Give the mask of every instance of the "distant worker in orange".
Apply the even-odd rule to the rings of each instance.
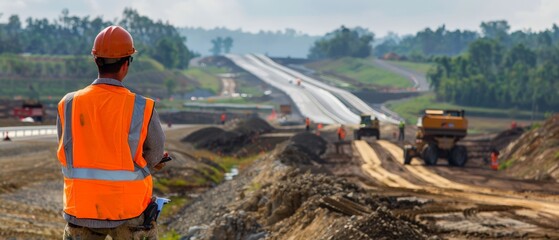
[[[310,131],[310,127],[311,121],[308,117],[306,117],[305,122],[306,131]]]
[[[323,124],[322,123],[318,123],[316,133],[316,135],[318,135],[319,137],[321,129],[323,128]]]
[[[165,165],[161,161],[164,156],[164,145],[165,137],[153,100],[131,92],[122,83],[130,68],[135,50],[132,37],[124,28],[117,26],[110,26],[101,31],[95,39],[91,52],[98,69],[98,78],[85,88],[67,94],[58,104],[57,128],[58,132],[58,159],[61,163],[64,182],[63,216],[67,223],[64,230],[63,239],[104,239],[108,235],[114,239],[157,239],[157,224],[152,209],[157,206],[152,197],[152,173]]]
[[[222,113],[220,117],[221,123],[223,125],[224,125],[227,117],[225,112],[223,113]]]
[[[340,125],[340,126],[337,131],[338,136],[338,140],[340,141],[344,141],[345,140],[346,132],[346,131],[343,125]]]
[[[499,152],[497,149],[493,148],[491,151],[491,167],[492,169],[497,171],[499,168],[498,158],[500,153]]]

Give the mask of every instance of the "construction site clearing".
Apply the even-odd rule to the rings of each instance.
[[[161,239],[434,239],[559,239],[559,115],[555,115],[540,126],[532,128],[514,128],[498,134],[469,135],[458,144],[467,147],[469,159],[464,167],[451,167],[445,159],[439,159],[436,166],[427,166],[417,158],[412,158],[410,164],[404,164],[403,146],[414,140],[416,128],[411,126],[406,127],[406,141],[397,141],[391,133],[399,131],[397,125],[381,124],[379,141],[374,137],[365,137],[360,140],[346,139],[340,142],[336,133],[337,125],[325,126],[318,135],[313,128],[308,132],[301,126],[279,127],[257,118],[232,119],[223,125],[180,125],[180,118],[173,116],[174,126],[165,126],[167,140],[166,149],[174,159],[161,171],[154,173],[154,194],[172,199],[159,219],[159,230]],[[0,201],[0,239],[60,239],[65,223],[62,217],[62,176],[56,156],[56,138],[43,138],[29,140],[18,140],[0,143]],[[490,148],[501,150],[499,171],[491,170],[488,161]]]

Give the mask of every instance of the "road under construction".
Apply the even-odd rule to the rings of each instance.
[[[320,137],[305,131],[302,126],[268,128],[249,137],[238,137],[245,133],[223,134],[224,138],[234,136],[233,140],[219,139],[220,143],[227,143],[228,149],[220,148],[207,139],[196,139],[231,130],[232,126],[242,121],[218,128],[207,125],[184,125],[164,126],[168,140],[166,147],[175,158],[164,172],[156,173],[154,179],[164,179],[172,175],[187,179],[196,165],[213,163],[193,153],[201,146],[184,140],[188,135],[195,141],[207,143],[207,150],[220,153],[229,151],[231,156],[248,155],[252,152],[260,154],[253,165],[244,167],[238,177],[217,186],[205,186],[198,188],[177,188],[171,195],[188,198],[190,203],[182,206],[171,215],[162,216],[161,221],[167,231],[186,237],[197,236],[204,240],[231,234],[239,236],[266,236],[270,239],[327,239],[343,233],[356,239],[419,239],[433,237],[448,238],[559,239],[559,185],[555,180],[535,181],[509,177],[491,170],[483,160],[487,153],[488,141],[496,135],[467,137],[464,142],[471,158],[463,167],[450,167],[442,160],[435,166],[427,166],[418,158],[412,158],[410,164],[404,164],[403,143],[389,134],[381,134],[381,139],[366,138],[362,141],[349,138],[341,142],[335,137],[338,124],[357,125],[360,113],[372,114],[382,121],[380,132],[396,132],[398,120],[376,111],[347,91],[328,86],[276,63],[262,55],[228,55],[231,61],[291,97],[300,112],[315,122],[325,124]],[[62,178],[56,157],[56,135],[34,136],[14,139],[0,143],[0,161],[3,165],[0,171],[0,238],[20,238],[59,239],[65,221],[61,218]],[[407,139],[413,138],[416,128],[407,126]],[[326,173],[334,179],[304,175]],[[369,225],[360,223],[361,219],[385,225]],[[302,79],[302,85],[294,84],[293,79]],[[324,148],[319,151],[312,150],[320,145]],[[203,134],[194,134],[200,130],[208,131]],[[250,139],[242,143],[234,139]],[[308,186],[298,181],[309,181]],[[290,192],[296,188],[301,192]]]

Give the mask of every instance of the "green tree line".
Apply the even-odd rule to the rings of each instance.
[[[88,16],[82,17],[70,15],[68,10],[64,9],[58,19],[50,21],[45,18],[34,18],[30,17],[22,21],[17,14],[9,17],[7,23],[0,24],[0,53],[55,55],[86,55],[90,54],[95,37],[105,27],[116,24],[122,26],[128,30],[134,38],[135,46],[141,54],[145,54],[158,61],[168,68],[187,68],[189,60],[195,55],[185,45],[186,39],[179,34],[175,27],[160,20],[155,21],[141,15],[135,10],[126,8],[123,12],[122,20],[106,21],[101,17],[92,18]]]
[[[510,26],[507,21],[500,20],[498,21],[481,22],[480,27],[481,32],[465,30],[458,30],[450,31],[443,25],[434,30],[427,28],[412,35],[401,37],[395,34],[389,34],[382,43],[375,46],[374,55],[379,57],[391,52],[407,57],[412,60],[424,61],[430,59],[434,56],[456,56],[465,52],[468,48],[469,44],[481,38],[486,38],[493,39],[499,42],[503,48],[511,48],[520,44],[530,48],[536,48],[542,45],[551,45],[559,43],[559,27],[555,24],[549,29],[540,32],[524,31],[518,30],[511,33]]]
[[[374,34],[361,28],[351,29],[341,26],[341,27],[327,34],[321,39],[317,40],[311,48],[307,58],[314,59],[339,58],[344,57],[365,58],[371,55],[372,49],[372,43],[374,39]]]
[[[530,109],[534,111],[556,111],[559,107],[559,45],[548,42],[539,44],[534,47],[523,43],[516,43],[508,48],[510,42],[487,37],[476,40],[471,43],[463,55],[452,57],[445,56],[435,58],[436,66],[428,72],[428,76],[439,100],[441,100],[463,105],[499,108],[507,108]]]

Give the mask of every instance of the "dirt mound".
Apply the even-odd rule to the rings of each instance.
[[[420,227],[414,223],[399,219],[394,216],[375,199],[371,198],[369,194],[354,184],[342,179],[322,174],[303,173],[298,170],[293,170],[283,176],[272,184],[265,185],[251,196],[244,199],[233,209],[227,213],[217,217],[212,223],[202,228],[191,228],[187,239],[285,239],[290,238],[299,239],[424,239],[425,235]]]
[[[410,240],[415,239],[424,239],[426,238],[421,229],[416,224],[399,219],[394,216],[388,211],[386,207],[378,207],[376,211],[368,215],[350,219],[349,223],[348,223],[330,239],[334,240],[357,239],[406,239]]]
[[[550,180],[557,181],[559,178],[559,113],[547,120],[541,127],[539,127],[527,132],[507,147],[502,152],[499,158],[499,161],[502,168],[506,168],[506,174],[512,176],[524,179],[543,180]]]
[[[252,142],[258,135],[272,131],[274,128],[265,121],[259,118],[251,118],[237,122],[231,131],[227,131],[216,127],[212,127],[204,128],[192,133],[181,140],[183,142],[188,142],[193,144],[197,148],[201,148],[226,154],[230,154],[241,148],[245,145]]]
[[[283,151],[279,156],[281,162],[287,165],[296,165],[300,164],[307,165],[314,163],[312,162],[321,163],[325,162],[319,157],[326,151],[327,142],[321,137],[311,133],[306,132],[302,132],[295,135],[288,141],[287,145]]]

